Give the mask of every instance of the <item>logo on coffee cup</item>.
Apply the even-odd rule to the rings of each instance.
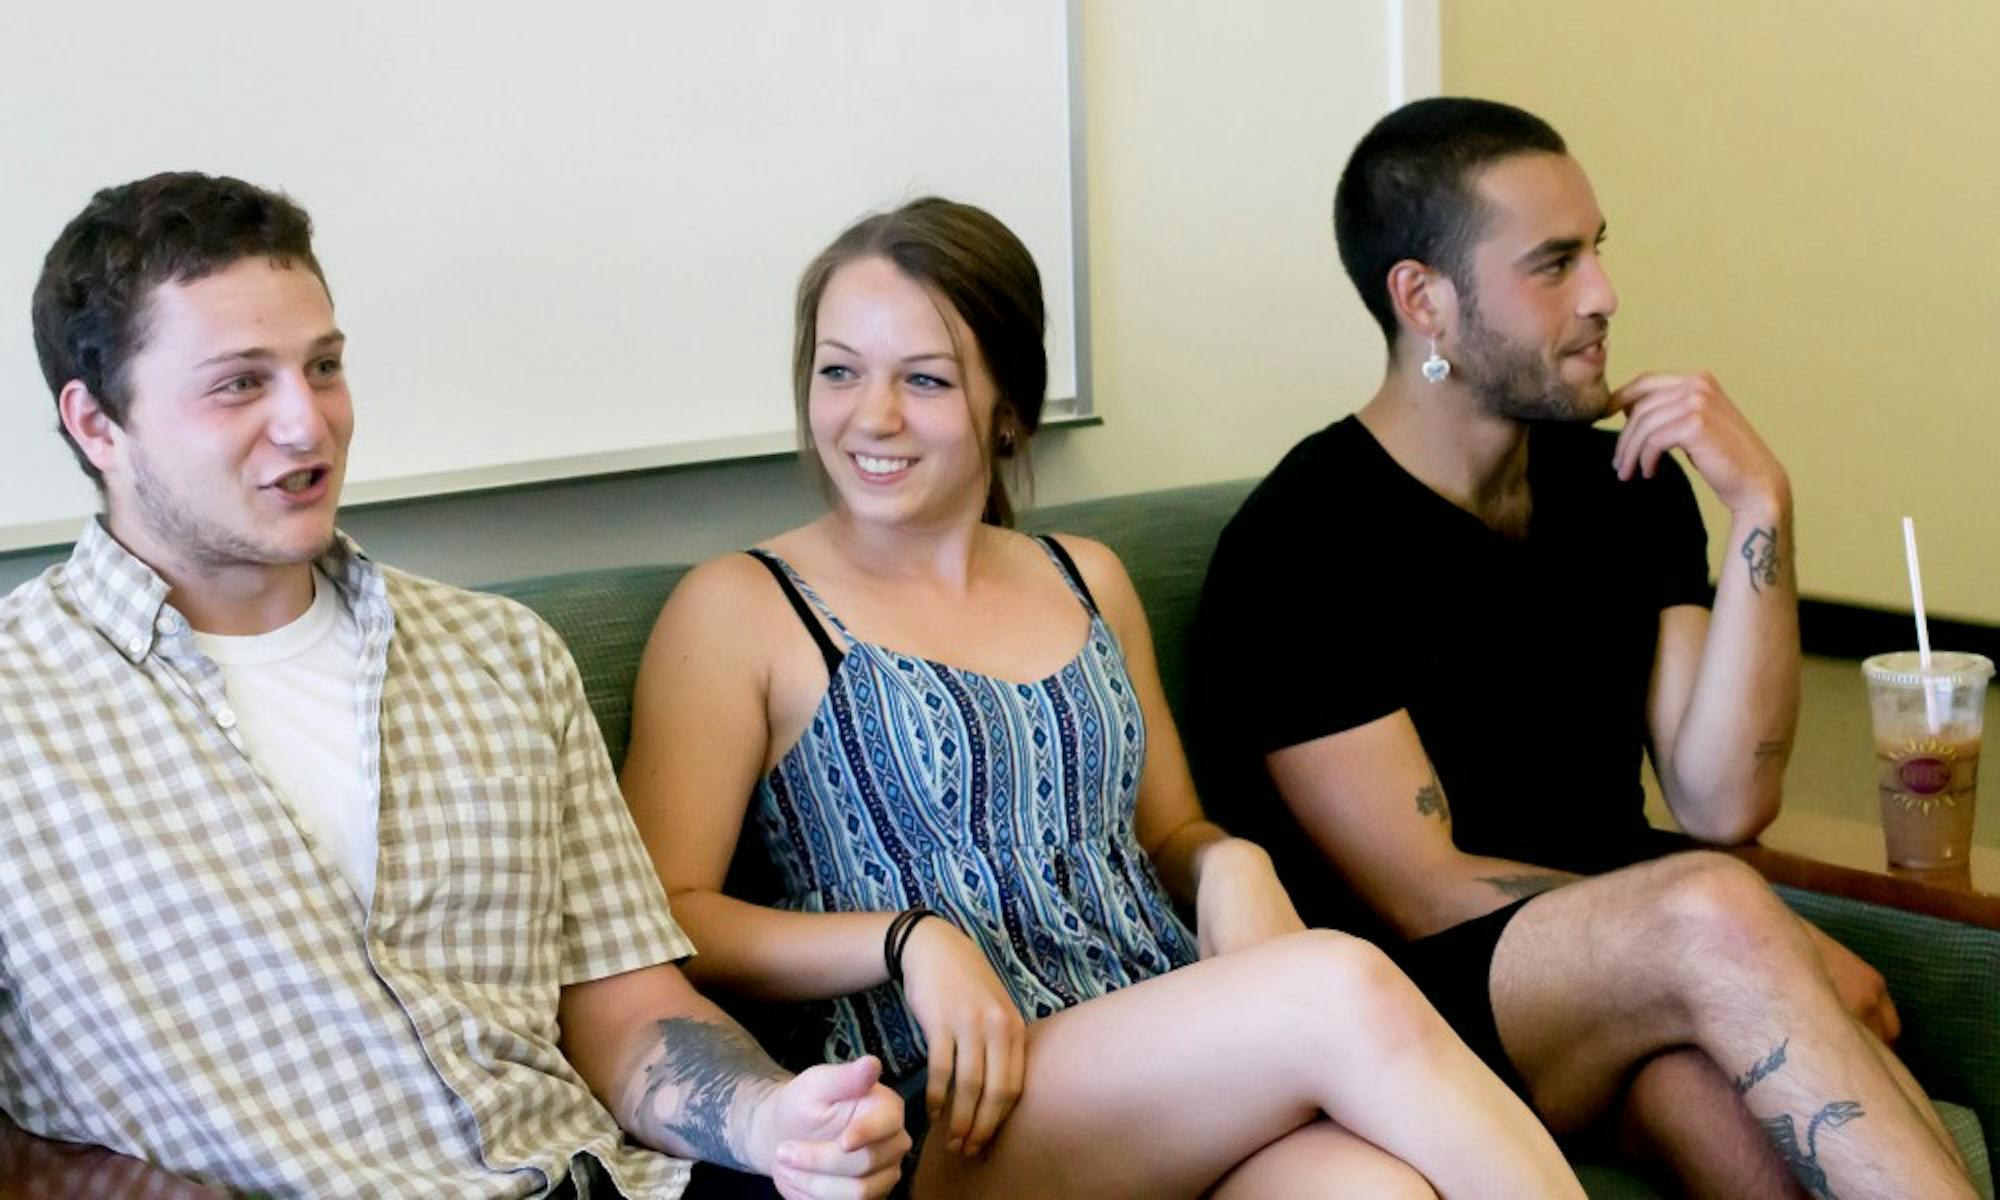
[[[1922,756],[1907,759],[1897,765],[1897,773],[1904,790],[1917,796],[1930,796],[1946,791],[1952,780],[1953,770],[1950,762],[1936,757]]]

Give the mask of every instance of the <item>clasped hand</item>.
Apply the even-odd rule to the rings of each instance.
[[[879,1083],[880,1062],[870,1055],[845,1063],[816,1066],[795,1076],[773,1092],[754,1122],[752,1140],[771,1148],[770,1161],[772,1181],[785,1200],[878,1200],[889,1195],[900,1175],[901,1161],[910,1148],[900,1097]]]
[[[921,921],[911,933],[903,953],[904,991],[910,1007],[928,1042],[929,1054],[926,1102],[933,1130],[943,1134],[951,1151],[973,1157],[983,1152],[1020,1098],[1025,1070],[1026,1025],[1012,999],[978,946],[946,920],[934,918]]]

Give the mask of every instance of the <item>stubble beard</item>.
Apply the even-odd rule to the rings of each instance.
[[[149,463],[135,445],[131,458],[132,476],[141,518],[157,543],[180,559],[185,565],[205,572],[237,566],[278,566],[315,561],[331,548],[332,536],[303,554],[256,542],[193,511],[151,468]]]
[[[1601,374],[1585,386],[1568,383],[1559,376],[1559,367],[1547,361],[1538,347],[1512,343],[1485,323],[1473,296],[1468,292],[1460,307],[1463,323],[1459,369],[1467,386],[1491,415],[1526,422],[1594,422],[1610,414],[1610,396]]]

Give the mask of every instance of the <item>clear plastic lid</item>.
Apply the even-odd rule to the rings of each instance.
[[[1984,655],[1934,650],[1930,667],[1925,670],[1918,651],[1902,651],[1872,656],[1862,663],[1862,671],[1871,682],[1894,686],[1917,687],[1923,686],[1984,687],[1995,673],[1994,663]]]

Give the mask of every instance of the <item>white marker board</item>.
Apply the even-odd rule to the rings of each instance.
[[[73,0],[0,8],[0,110],[8,116],[0,212],[0,300],[18,315],[0,341],[0,551],[69,540],[97,499],[54,429],[54,407],[35,361],[25,312],[43,254],[96,188],[175,168],[230,174],[286,191],[309,209],[344,331],[357,413],[347,499],[368,502],[780,451],[791,445],[790,310],[798,272],[854,217],[927,193],[987,206],[1019,233],[1038,259],[1049,303],[1052,398],[1078,395],[1081,190],[1074,89],[1077,12],[1064,0],[715,0],[651,3],[437,0],[337,6],[222,0],[166,4]]]

